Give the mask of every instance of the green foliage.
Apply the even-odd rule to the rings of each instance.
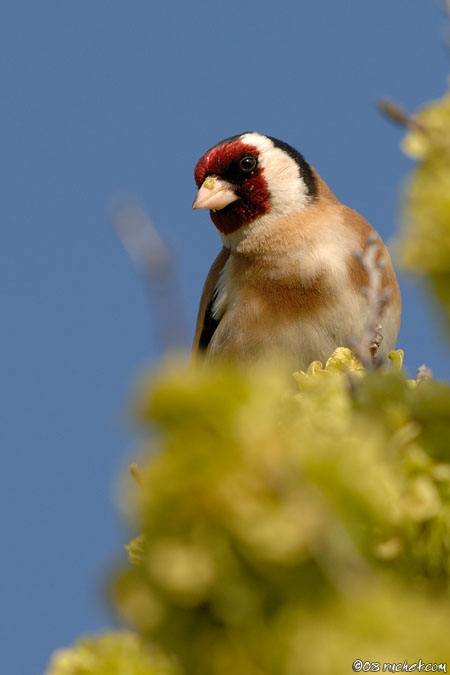
[[[53,656],[46,675],[178,675],[179,672],[174,663],[145,644],[143,640],[136,635],[128,631],[114,631],[95,638],[83,638],[74,648],[58,650]]]
[[[417,117],[419,123],[410,130],[404,142],[405,152],[419,161],[408,182],[405,199],[404,227],[398,247],[399,255],[405,267],[413,274],[422,276],[427,280],[441,303],[448,320],[450,318],[450,93],[439,100],[426,106]]]
[[[450,386],[433,380],[411,381],[403,374],[401,350],[391,353],[391,368],[367,374],[348,349],[337,349],[325,366],[314,361],[307,370],[286,379],[279,364],[263,364],[249,369],[218,363],[203,368],[172,362],[144,381],[134,410],[143,432],[141,465],[133,465],[125,499],[139,535],[127,546],[130,564],[117,575],[113,591],[118,614],[137,633],[115,632],[84,640],[71,649],[55,652],[47,675],[194,675],[339,675],[350,671],[353,661],[450,663]],[[450,317],[450,95],[424,109],[405,141],[405,149],[419,160],[407,186],[404,227],[399,248],[405,267],[427,280]]]
[[[449,599],[450,497],[450,387],[434,381],[410,382],[398,367],[402,354],[391,354],[397,368],[374,374],[365,374],[347,349],[339,349],[323,369],[317,361],[304,373],[295,374],[299,392],[289,392],[279,368],[261,367],[245,371],[221,365],[199,369],[169,365],[143,389],[138,406],[142,422],[157,424],[158,440],[151,434],[140,466],[136,520],[143,532],[129,547],[131,567],[123,572],[116,584],[116,599],[121,616],[152,642],[177,655],[186,673],[225,674],[232,670],[237,675],[347,672],[355,658],[391,661],[412,657],[410,645],[433,661],[450,659],[450,647],[445,649],[450,623],[445,607]]]

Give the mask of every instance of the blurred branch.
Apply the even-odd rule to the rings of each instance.
[[[426,132],[425,127],[412,115],[408,113],[396,102],[386,98],[383,98],[378,101],[377,106],[380,112],[391,121],[407,128],[418,130],[424,133]]]
[[[158,340],[162,351],[182,349],[186,349],[188,344],[187,333],[183,302],[175,268],[173,257],[161,239],[148,214],[135,198],[122,198],[113,205],[112,212],[113,224],[117,235],[127,253],[134,264],[145,277],[155,314],[155,322],[158,334]]]
[[[382,280],[385,263],[384,258],[379,258],[380,247],[376,235],[370,234],[367,240],[366,248],[363,253],[355,252],[354,255],[367,274],[368,280],[368,286],[360,290],[367,297],[368,311],[368,319],[364,330],[359,339],[352,341],[352,349],[356,357],[366,369],[375,369],[381,364],[378,355],[379,348],[383,339],[381,321],[382,315],[390,295],[389,289],[382,289]]]
[[[142,471],[139,466],[136,462],[130,462],[129,465],[129,473],[136,483],[141,484],[142,480]]]
[[[443,10],[450,18],[450,0],[442,0],[443,4]],[[445,42],[447,49],[450,49],[450,37],[448,25],[447,26],[445,34]]]
[[[416,382],[418,383],[423,382],[423,381],[432,379],[432,370],[429,368],[424,364],[422,364],[418,369],[416,375]]]

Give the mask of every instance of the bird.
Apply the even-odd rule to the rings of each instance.
[[[351,347],[363,332],[370,318],[367,300],[362,290],[368,283],[368,274],[360,262],[368,240],[377,242],[385,301],[382,319],[382,340],[377,358],[382,362],[395,347],[400,326],[401,302],[399,287],[389,254],[380,237],[363,216],[341,202],[303,155],[286,142],[255,132],[244,132],[221,141],[205,152],[195,166],[194,175],[198,190],[192,209],[209,209],[211,218],[221,237],[222,247],[207,276],[201,297],[193,346],[193,355],[202,355],[208,360],[218,357],[240,362],[252,362],[261,358],[280,357],[303,371],[315,360],[325,363],[337,347]]]

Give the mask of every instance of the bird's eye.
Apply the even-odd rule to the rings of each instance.
[[[239,162],[239,166],[242,171],[246,172],[250,172],[256,167],[257,161],[255,157],[251,155],[247,155],[247,156],[242,157]]]

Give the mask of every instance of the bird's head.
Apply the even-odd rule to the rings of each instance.
[[[222,234],[228,235],[242,227],[264,217],[269,213],[276,218],[286,217],[298,212],[315,199],[317,192],[316,180],[312,169],[300,153],[286,143],[254,132],[247,132],[222,141],[207,151],[196,164],[194,176],[199,190],[193,205],[194,209],[209,208],[212,221]]]

